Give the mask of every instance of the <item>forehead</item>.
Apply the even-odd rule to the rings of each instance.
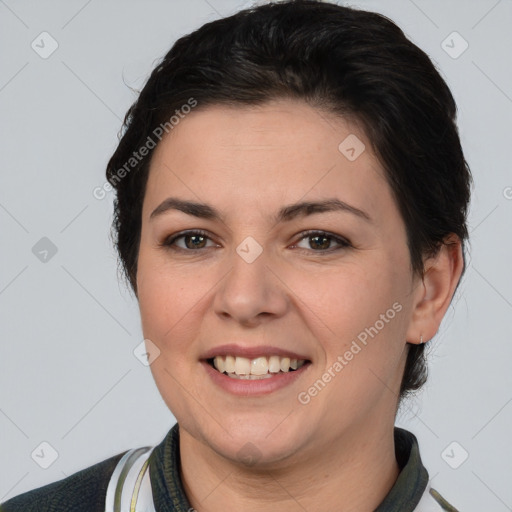
[[[372,151],[370,142],[357,124],[348,120],[330,115],[300,101],[277,100],[258,106],[229,106],[217,105],[195,110],[183,118],[158,145],[152,159],[146,192],[145,210],[165,198],[168,194],[185,196],[189,199],[213,201],[228,208],[239,200],[245,205],[273,208],[276,202],[283,203],[315,199],[335,195],[366,205],[366,209],[378,214],[377,203],[392,200],[382,167]]]

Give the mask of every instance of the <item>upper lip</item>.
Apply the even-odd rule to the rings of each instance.
[[[309,360],[309,358],[303,355],[282,348],[265,345],[245,347],[237,344],[226,344],[209,349],[200,359],[207,360],[213,358],[216,356],[227,356],[244,357],[249,359],[253,359],[259,357],[268,357],[275,355],[282,357],[289,357],[290,359],[305,360]]]

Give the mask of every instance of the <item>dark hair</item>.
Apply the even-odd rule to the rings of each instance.
[[[141,215],[152,149],[142,158],[138,152],[142,147],[151,148],[156,145],[154,138],[173,128],[171,116],[182,117],[186,105],[197,104],[196,110],[216,104],[236,106],[261,104],[277,98],[299,99],[320,110],[354,120],[362,126],[383,166],[406,227],[412,271],[423,275],[423,257],[435,254],[453,232],[463,243],[467,238],[466,216],[470,195],[471,175],[462,151],[456,124],[456,105],[448,87],[426,54],[411,42],[393,22],[382,15],[314,0],[290,0],[246,9],[231,16],[208,23],[177,41],[153,71],[136,101],[127,111],[119,144],[107,166],[106,177],[115,189],[113,232],[123,271],[137,296],[136,278],[141,226]],[[400,392],[400,400],[426,382],[426,363],[423,344],[410,344]]]

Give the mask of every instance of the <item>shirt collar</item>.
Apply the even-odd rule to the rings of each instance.
[[[417,438],[410,432],[404,429],[394,426],[395,456],[401,471],[394,485],[381,503],[374,512],[391,512],[399,510],[402,512],[413,512],[420,500],[427,486],[429,477],[428,473],[421,460]]]
[[[426,488],[428,481],[428,473],[421,461],[417,439],[414,434],[402,428],[394,427],[395,453],[397,461],[401,471],[395,483],[375,512],[392,512],[398,510],[402,512],[413,512],[420,500]],[[150,457],[150,476],[156,512],[188,512],[192,509],[184,491],[180,476],[179,429],[177,423],[170,430],[162,442],[155,447]]]

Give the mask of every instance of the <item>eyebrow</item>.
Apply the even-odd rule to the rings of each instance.
[[[350,213],[367,221],[372,222],[371,217],[364,211],[336,198],[319,201],[305,202],[300,202],[282,207],[274,218],[275,223],[286,222],[290,221],[298,217],[302,217],[318,213],[337,211]],[[156,207],[150,215],[150,220],[171,210],[176,210],[198,218],[210,220],[223,220],[223,217],[217,209],[208,204],[184,200],[172,197],[169,197]]]

